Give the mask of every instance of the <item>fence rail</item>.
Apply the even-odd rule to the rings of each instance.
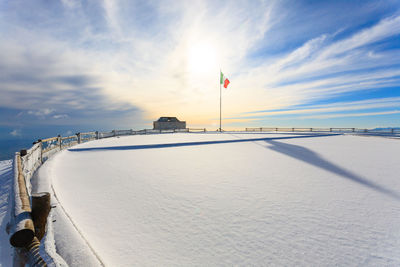
[[[400,129],[371,129],[349,128],[290,128],[268,127],[251,127],[249,128],[245,128],[246,133],[247,132],[330,132],[353,133],[362,133],[383,134],[400,134]]]

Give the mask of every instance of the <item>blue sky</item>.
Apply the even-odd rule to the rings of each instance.
[[[223,125],[227,129],[250,127],[351,127],[366,128],[400,126],[400,1],[156,1],[101,0],[85,1],[0,1],[0,138],[38,138],[59,134],[66,135],[80,131],[96,130],[152,128],[151,122],[163,115],[177,116],[187,122],[189,127],[204,127],[217,130],[219,121],[219,74],[220,68],[232,83],[223,92]]]

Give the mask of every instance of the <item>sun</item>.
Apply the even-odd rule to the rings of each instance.
[[[216,46],[211,43],[207,42],[200,42],[194,44],[189,47],[187,56],[188,62],[188,67],[189,71],[193,74],[204,74],[217,67],[217,55]]]

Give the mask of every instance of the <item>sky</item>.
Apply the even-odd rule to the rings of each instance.
[[[174,116],[186,121],[188,127],[216,130],[219,126],[220,69],[231,82],[227,89],[222,88],[222,116],[224,129],[242,129],[246,127],[344,127],[368,128],[400,126],[400,1],[358,1],[178,1],[85,0],[80,1],[64,0],[42,1],[0,0],[0,139],[43,138],[60,134],[64,136],[83,131],[99,130],[152,128],[152,122],[161,116]]]

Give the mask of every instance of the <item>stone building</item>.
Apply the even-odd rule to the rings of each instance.
[[[175,117],[160,117],[158,120],[153,122],[153,129],[158,130],[164,130],[181,129],[185,129],[186,127],[186,122],[184,121],[180,121]]]

